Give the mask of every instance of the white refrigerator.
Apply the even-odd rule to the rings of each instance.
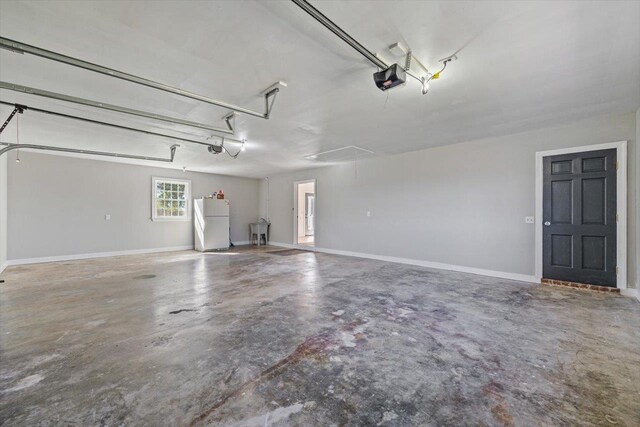
[[[225,249],[229,249],[229,201],[222,199],[214,199],[200,198],[194,200],[194,235],[195,249],[201,251]]]

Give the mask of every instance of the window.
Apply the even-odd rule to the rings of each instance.
[[[183,180],[153,177],[152,182],[152,220],[181,220],[185,221],[190,219],[190,186],[191,182],[188,180]]]

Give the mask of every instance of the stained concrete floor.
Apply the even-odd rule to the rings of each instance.
[[[412,425],[594,425],[637,426],[640,422],[640,304],[629,298],[327,254],[307,253],[279,256],[260,250],[242,248],[230,253],[199,254],[191,251],[10,267],[3,275],[6,283],[0,286],[0,425],[214,425],[247,426]]]

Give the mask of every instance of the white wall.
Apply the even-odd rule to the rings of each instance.
[[[636,172],[637,170],[635,179],[636,185],[636,291],[638,300],[640,300],[640,182],[639,184],[640,178],[640,107],[636,113]]]
[[[6,266],[7,256],[7,189],[7,154],[0,156],[0,274]]]
[[[178,222],[151,221],[151,176],[187,179],[192,180],[192,194],[195,198],[224,188],[225,198],[231,201],[230,220],[232,241],[249,241],[248,224],[258,219],[258,180],[175,170],[29,152],[22,151],[20,163],[9,162],[8,211],[8,260],[83,254],[189,246],[193,245],[192,221]],[[111,214],[111,221],[105,221],[104,214]]]
[[[259,214],[260,218],[264,218],[268,220],[270,215],[268,210],[269,200],[269,180],[270,179],[266,178],[259,181]]]
[[[507,136],[491,138],[358,162],[357,171],[353,163],[270,176],[271,242],[288,243],[292,241],[292,182],[317,177],[315,240],[317,248],[322,248],[420,260],[523,275],[534,275],[534,225],[524,223],[525,216],[534,216],[535,151],[624,140],[629,140],[629,224],[629,281],[636,277],[636,187],[636,113],[601,117],[560,126]]]

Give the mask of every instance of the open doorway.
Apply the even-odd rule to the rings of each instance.
[[[294,183],[294,220],[294,234],[295,238],[294,243],[299,245],[310,246],[314,246],[315,242],[315,216],[316,194],[315,188],[316,184],[315,180],[308,180]]]

